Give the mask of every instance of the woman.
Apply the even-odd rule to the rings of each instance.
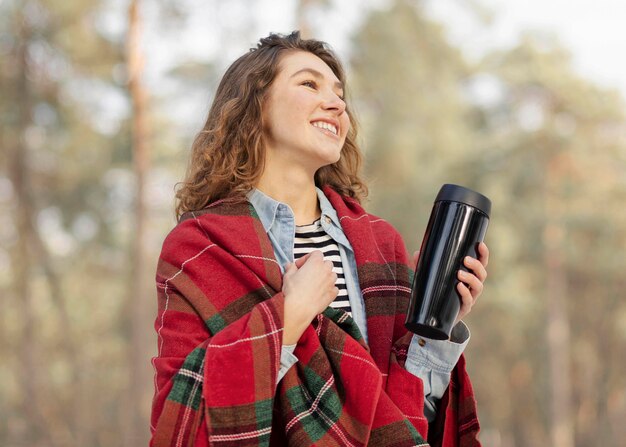
[[[158,342],[152,422],[153,446],[176,445],[362,445],[385,446],[424,445],[477,446],[478,424],[472,390],[462,354],[469,335],[462,321],[454,327],[453,341],[439,342],[413,336],[403,327],[410,289],[412,267],[400,234],[388,223],[364,211],[359,202],[367,190],[358,175],[361,157],[356,141],[357,127],[344,98],[345,76],[339,61],[321,41],[302,40],[297,32],[285,36],[272,34],[232,64],[223,77],[204,128],[196,138],[187,177],[177,195],[179,223],[165,240],[158,267],[159,312],[155,324]],[[468,313],[482,289],[488,256],[487,246],[479,246],[480,261],[468,257],[465,264],[473,273],[460,272],[458,287],[462,301],[460,318]]]

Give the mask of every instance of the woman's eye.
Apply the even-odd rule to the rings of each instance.
[[[306,80],[301,83],[301,85],[309,87],[315,89],[317,89],[317,84],[315,81],[311,80]],[[339,95],[338,93],[337,96],[341,99],[339,100],[345,101],[345,98],[343,94]]]

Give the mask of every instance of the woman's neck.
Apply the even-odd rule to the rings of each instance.
[[[318,219],[321,215],[321,211],[314,181],[314,179],[301,175],[294,175],[293,170],[290,176],[289,171],[278,173],[271,173],[266,171],[261,177],[256,187],[260,191],[278,201],[286,204],[290,206],[294,213],[296,225],[306,225]]]

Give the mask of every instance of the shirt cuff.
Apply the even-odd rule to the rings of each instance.
[[[294,364],[298,362],[298,359],[293,353],[297,345],[293,344],[294,345],[283,345],[281,350],[280,367],[277,377],[277,385],[279,381],[280,382],[287,372]]]
[[[450,340],[436,340],[424,337],[413,335],[407,354],[405,369],[422,380],[424,391],[424,414],[430,423],[435,419],[438,401],[442,398],[449,384],[451,372],[468,344],[471,335],[468,327],[461,321],[452,329]]]

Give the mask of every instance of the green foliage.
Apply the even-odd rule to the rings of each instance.
[[[625,383],[617,359],[626,342],[623,333],[624,306],[619,293],[626,261],[617,248],[623,245],[626,212],[619,204],[625,195],[625,121],[623,101],[617,92],[603,89],[575,74],[567,51],[555,41],[528,34],[516,47],[490,54],[480,64],[470,67],[455,48],[447,42],[444,30],[427,19],[417,3],[397,0],[386,10],[373,12],[354,38],[353,78],[363,129],[369,177],[373,179],[371,210],[393,222],[405,236],[409,250],[418,249],[435,194],[442,183],[459,183],[479,190],[492,199],[493,207],[487,240],[492,252],[486,291],[468,320],[474,334],[467,352],[487,439],[503,439],[515,445],[550,445],[550,398],[553,386],[548,368],[550,352],[546,329],[552,321],[546,303],[555,298],[550,276],[564,277],[565,312],[570,328],[571,365],[560,365],[564,374],[571,374],[573,385],[572,397],[576,439],[604,445],[617,445],[618,431],[605,422],[624,415],[624,406],[608,411],[605,402],[622,397]]]
[[[461,166],[463,161],[469,157],[471,130],[465,119],[469,109],[463,99],[462,82],[469,74],[470,70],[459,51],[448,42],[441,26],[427,19],[414,2],[397,1],[387,10],[373,12],[354,39],[354,53],[351,64],[357,111],[361,121],[368,176],[372,184],[371,204],[382,216],[398,216],[394,222],[402,233],[407,236],[407,244],[416,249],[426,224],[425,217],[441,184],[458,182],[462,179],[454,174],[454,166]],[[401,213],[409,208],[414,214]]]
[[[401,231],[410,250],[418,250],[435,194],[443,183],[458,183],[485,193],[494,203],[487,240],[492,252],[486,289],[467,321],[473,333],[467,356],[478,398],[485,445],[544,445],[551,445],[549,400],[554,383],[549,374],[548,309],[555,272],[564,279],[565,313],[570,330],[571,364],[561,366],[570,373],[576,445],[618,445],[624,434],[626,379],[621,375],[626,337],[626,305],[622,299],[626,261],[620,250],[626,245],[626,150],[624,105],[621,96],[576,75],[568,52],[559,42],[529,34],[512,48],[492,53],[478,64],[470,64],[446,36],[446,28],[427,17],[418,1],[394,0],[383,10],[372,10],[353,37],[348,70],[371,189],[369,210],[392,222]],[[120,445],[120,428],[124,422],[123,400],[129,384],[127,305],[135,179],[132,167],[129,103],[123,57],[125,34],[110,31],[103,17],[115,7],[112,3],[50,0],[0,2],[0,288],[5,309],[0,320],[0,355],[0,445]],[[198,130],[185,113],[188,97],[207,95],[203,113],[227,60],[184,60],[167,74],[177,88],[150,92],[152,169],[147,181],[149,270],[153,272],[164,235],[173,225],[173,185],[182,178],[192,134]],[[160,14],[176,14],[175,27],[184,26],[185,8],[168,0],[158,6]],[[38,410],[34,414],[26,402],[27,378],[32,378]],[[332,14],[332,1],[300,3],[322,14]],[[19,211],[27,208],[35,232],[21,224]],[[30,352],[35,360],[33,372],[24,372]],[[27,186],[22,196],[16,182],[21,177]],[[214,31],[232,35],[233,26]],[[238,36],[221,37],[227,46]],[[29,301],[31,316],[24,309],[23,298]],[[25,164],[19,169],[18,154],[24,155]],[[112,15],[123,21],[124,11]]]
[[[129,149],[126,125],[128,110],[125,88],[114,80],[113,73],[122,61],[121,47],[103,36],[98,29],[100,2],[39,0],[0,3],[1,31],[2,53],[0,71],[2,158],[0,180],[13,182],[12,192],[0,204],[1,210],[14,218],[8,222],[13,236],[1,239],[0,254],[10,256],[13,273],[0,279],[7,313],[0,334],[7,342],[1,351],[9,368],[0,371],[0,417],[7,422],[0,425],[1,445],[98,445],[99,433],[116,431],[120,424],[119,405],[126,385],[125,350],[122,334],[116,330],[123,302],[128,252],[128,236],[121,231],[128,222],[128,202],[109,200],[116,187],[122,196],[130,195],[129,185],[106,184],[107,175],[116,170],[129,168]],[[90,417],[93,408],[117,407],[97,420]],[[33,365],[33,370],[23,371],[25,363]]]

